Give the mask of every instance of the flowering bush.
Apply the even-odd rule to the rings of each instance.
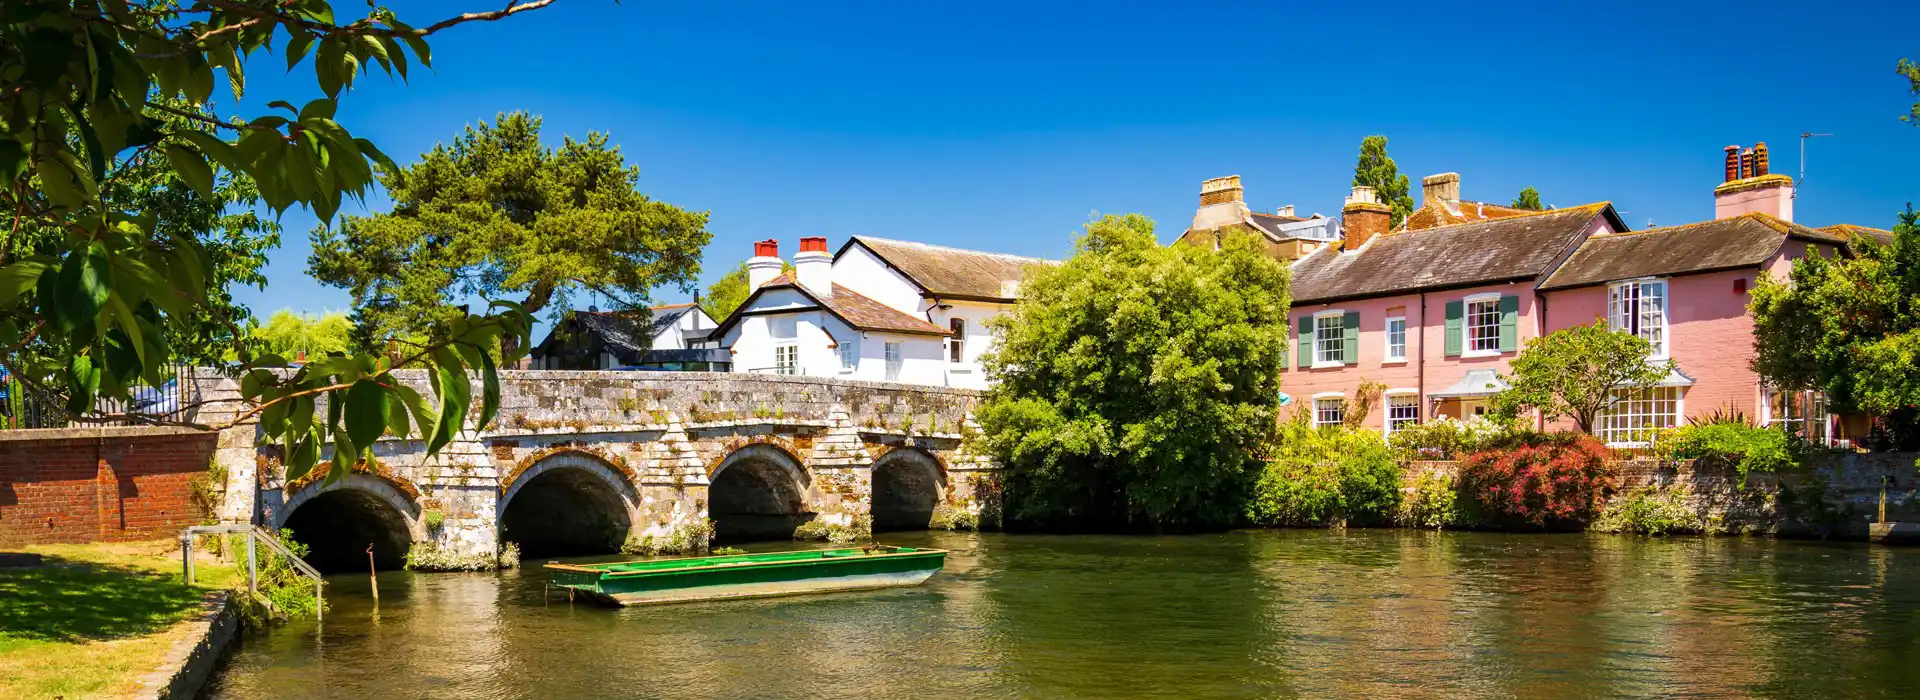
[[[1582,524],[1592,519],[1602,498],[1612,490],[1612,479],[1606,465],[1606,448],[1593,436],[1577,433],[1518,435],[1499,446],[1467,455],[1460,461],[1460,480],[1463,492],[1471,496],[1486,514],[1535,526],[1561,527]]]
[[[1400,505],[1395,515],[1395,521],[1403,527],[1438,529],[1469,526],[1474,523],[1458,494],[1458,479],[1450,470],[1440,469],[1423,470],[1412,478],[1412,482],[1404,489]]]

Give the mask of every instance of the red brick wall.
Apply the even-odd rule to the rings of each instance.
[[[184,527],[199,523],[204,515],[191,499],[191,479],[207,471],[216,446],[216,433],[160,428],[85,428],[77,429],[0,431],[0,545],[155,539],[176,536]]]

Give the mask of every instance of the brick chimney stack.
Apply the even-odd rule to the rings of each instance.
[[[1457,203],[1461,197],[1460,174],[1452,172],[1430,175],[1422,179],[1423,193],[1423,206],[1437,201],[1441,201]]]
[[[1205,180],[1202,184],[1199,203],[1191,229],[1203,230],[1220,228],[1244,223],[1251,214],[1244,202],[1244,195],[1239,175],[1232,175]]]
[[[831,297],[833,293],[832,287],[831,266],[832,256],[827,251],[826,237],[804,237],[799,240],[800,248],[793,261],[796,282],[816,296]]]
[[[750,289],[756,289],[780,275],[783,261],[779,258],[777,239],[766,239],[754,243],[754,256],[746,261],[746,265],[748,269]]]
[[[1391,219],[1391,208],[1378,202],[1374,188],[1366,186],[1354,186],[1342,209],[1343,231],[1342,250],[1348,251],[1357,250],[1374,237],[1387,232]]]
[[[1763,141],[1748,150],[1736,144],[1725,147],[1724,182],[1714,189],[1717,220],[1758,212],[1789,222],[1793,221],[1794,181],[1785,175],[1771,174],[1768,150]]]

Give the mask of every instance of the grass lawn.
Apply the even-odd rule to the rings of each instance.
[[[243,575],[234,566],[205,559],[196,562],[196,586],[183,585],[176,540],[75,545],[32,545],[7,549],[43,555],[43,567],[0,569],[0,698],[83,698],[124,696],[136,689],[140,677],[157,669],[175,641],[185,631],[171,629],[178,623],[199,614],[206,596]]]

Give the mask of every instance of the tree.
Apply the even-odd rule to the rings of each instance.
[[[1920,98],[1920,63],[1916,63],[1903,57],[1897,63],[1896,72],[1909,81],[1910,94]],[[1920,102],[1916,102],[1912,106],[1908,115],[1900,118],[1912,125],[1920,125]]]
[[[338,477],[383,431],[406,435],[414,424],[435,453],[466,425],[469,368],[482,370],[481,425],[497,410],[498,381],[479,348],[507,336],[526,337],[531,320],[512,303],[499,313],[459,315],[436,329],[436,342],[395,358],[359,353],[276,373],[284,359],[252,352],[226,287],[259,278],[262,225],[216,218],[245,208],[255,194],[275,214],[300,204],[328,221],[346,198],[363,197],[377,168],[392,168],[382,151],[333,120],[338,99],[364,69],[406,76],[410,62],[429,65],[428,36],[465,22],[495,20],[548,5],[552,0],[511,3],[501,10],[459,15],[417,30],[376,5],[361,19],[339,23],[327,1],[177,3],[10,1],[0,9],[0,211],[13,212],[0,257],[0,364],[21,382],[66,394],[68,411],[87,419],[98,395],[125,400],[136,383],[161,384],[162,371],[179,353],[234,351],[243,395],[254,407],[232,412],[224,426],[258,417],[267,438],[281,442],[289,479],[305,475],[331,443]],[[278,37],[289,70],[310,56],[322,96],[297,107],[281,99],[263,102],[273,112],[244,120],[212,108],[217,68],[238,101],[249,57],[270,50]],[[434,405],[391,378],[393,369],[425,366],[436,390]],[[180,186],[200,197],[191,207],[167,201]],[[313,416],[319,397],[329,396],[327,415]],[[233,256],[215,257],[229,243]],[[222,241],[237,229],[242,240]]]
[[[1374,134],[1363,139],[1353,181],[1353,186],[1368,186],[1374,189],[1380,202],[1391,209],[1390,227],[1398,227],[1414,209],[1413,201],[1410,195],[1410,181],[1408,177],[1399,173],[1396,164],[1386,153],[1387,137]]]
[[[350,290],[363,323],[373,324],[377,335],[421,333],[459,312],[450,305],[470,295],[493,299],[512,294],[528,313],[538,313],[558,301],[561,309],[572,292],[594,292],[628,309],[645,309],[653,287],[673,284],[690,291],[699,270],[700,250],[708,243],[707,214],[688,212],[637,192],[638,173],[602,133],[590,133],[582,142],[566,137],[558,149],[540,143],[541,118],[522,112],[500,114],[494,123],[470,127],[450,145],[437,146],[417,162],[380,178],[394,202],[392,212],[364,217],[346,216],[337,227],[316,227],[308,270],[323,282]]]
[[[1262,467],[1259,452],[1273,434],[1278,407],[1280,367],[1285,351],[1288,276],[1285,267],[1265,256],[1251,235],[1230,236],[1219,251],[1197,246],[1157,246],[1151,220],[1134,214],[1104,217],[1088,224],[1076,243],[1076,253],[1061,265],[1028,270],[1016,308],[989,323],[1003,342],[984,362],[995,383],[978,411],[987,450],[1005,466],[1006,517],[1014,526],[1129,528],[1217,526],[1233,523]]]
[[[744,261],[707,288],[706,293],[700,301],[700,307],[709,317],[718,321],[730,316],[746,299],[750,295],[748,271]]]
[[[1546,420],[1571,419],[1580,431],[1591,433],[1596,419],[1617,401],[1616,390],[1650,386],[1664,379],[1672,370],[1672,362],[1656,363],[1647,361],[1653,346],[1635,334],[1612,330],[1604,319],[1591,324],[1563,329],[1529,341],[1512,362],[1508,388],[1494,395],[1490,402],[1497,416],[1512,418],[1524,410],[1537,410]]]
[[[1515,208],[1536,211],[1542,211],[1546,208],[1542,203],[1539,194],[1535,188],[1529,186],[1522,189],[1511,205]]]
[[[1852,240],[1853,255],[1824,256],[1816,252],[1795,260],[1786,281],[1762,276],[1752,292],[1750,311],[1754,317],[1756,354],[1751,366],[1773,387],[1786,390],[1816,389],[1824,392],[1834,410],[1908,416],[1920,405],[1920,217],[1910,205],[1900,214],[1890,243],[1884,245],[1866,237]],[[1895,426],[1911,421],[1890,421]]]
[[[353,326],[345,314],[336,312],[318,316],[294,313],[291,309],[282,309],[274,314],[265,325],[254,328],[252,336],[260,342],[264,351],[290,358],[304,354],[310,359],[320,359],[331,353],[344,353],[352,347],[350,336]]]

